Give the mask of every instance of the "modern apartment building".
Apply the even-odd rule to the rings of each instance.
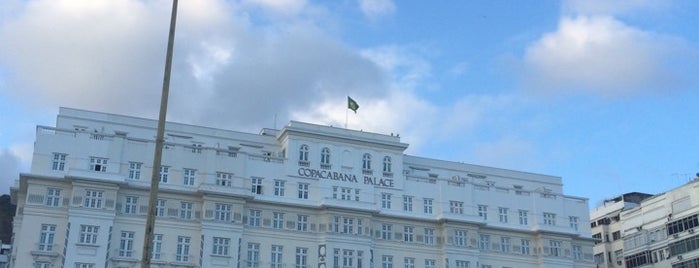
[[[624,263],[626,268],[643,267],[661,267],[684,268],[699,267],[699,191],[699,178],[671,190],[646,199],[640,203],[638,207],[621,212],[624,247]]]
[[[405,154],[408,145],[395,136],[292,121],[280,129],[264,129],[257,134],[168,122],[156,212],[153,267],[240,267],[305,268],[309,267],[410,268],[594,267],[587,198],[564,195],[561,177],[433,159]],[[137,267],[140,261],[148,201],[156,125],[156,120],[66,108],[61,108],[55,126],[37,126],[31,171],[21,176],[11,195],[17,204],[11,262],[12,267],[67,267],[72,268]],[[680,212],[672,217],[686,217]]]
[[[595,240],[595,245],[593,249],[595,265],[599,268],[611,268],[624,267],[623,232],[623,228],[620,214],[624,211],[637,207],[643,199],[653,196],[645,193],[632,192],[610,199],[606,200],[599,206],[590,212],[592,236]]]

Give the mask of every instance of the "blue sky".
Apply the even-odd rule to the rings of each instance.
[[[347,94],[360,104],[357,115],[350,113],[349,128],[382,133],[400,133],[403,142],[411,143],[407,154],[561,176],[565,194],[590,198],[591,207],[606,198],[633,191],[658,193],[683,184],[699,172],[699,105],[699,30],[699,2],[690,0],[666,1],[637,0],[505,1],[436,1],[347,0],[331,1],[289,0],[250,0],[230,1],[206,0],[180,2],[168,120],[251,132],[296,120],[336,126],[344,126]],[[35,125],[53,125],[59,106],[156,118],[161,86],[170,4],[167,0],[70,1],[62,0],[8,1],[0,3],[0,136],[0,192],[7,193],[18,173],[29,170]]]

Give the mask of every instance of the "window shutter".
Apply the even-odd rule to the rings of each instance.
[[[73,199],[73,206],[81,206],[82,204],[82,197],[80,196],[74,196]]]
[[[105,207],[108,208],[114,208],[115,204],[115,200],[113,199],[107,199],[105,203]]]

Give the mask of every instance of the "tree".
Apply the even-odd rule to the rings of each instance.
[[[15,214],[16,209],[16,205],[12,204],[10,195],[5,194],[5,195],[0,196],[0,240],[3,243],[9,244],[11,240],[12,236],[12,228],[13,228],[12,224],[13,218]]]

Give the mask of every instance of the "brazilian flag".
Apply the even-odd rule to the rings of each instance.
[[[348,96],[348,109],[353,110],[355,113],[356,115],[357,110],[359,107],[359,106],[356,101],[352,99],[352,98]]]

